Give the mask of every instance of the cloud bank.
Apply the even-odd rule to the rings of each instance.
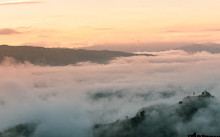
[[[0,29],[0,35],[8,35],[19,34],[21,32],[16,31],[18,30],[7,28],[2,28],[4,29]]]
[[[0,5],[13,5],[26,4],[32,4],[43,3],[39,1],[34,1],[20,0],[16,0],[18,1],[13,0],[13,1],[8,0],[4,0],[0,2]]]
[[[206,52],[202,52],[194,54],[189,54],[183,51],[168,51],[164,52],[157,52],[158,56],[150,57],[142,56],[118,58],[112,61],[108,64],[96,64],[88,62],[79,63],[75,66],[45,67],[35,66],[29,63],[23,64],[17,64],[10,60],[6,60],[0,67],[0,108],[1,112],[0,117],[1,121],[0,128],[1,131],[20,123],[39,123],[33,137],[93,137],[93,126],[98,123],[104,124],[114,122],[119,119],[123,119],[127,116],[132,117],[142,108],[161,104],[174,105],[180,101],[184,97],[194,93],[199,94],[204,90],[209,90],[218,100],[220,96],[220,78],[219,74],[220,60],[219,62],[220,54],[211,54]],[[213,103],[208,108],[205,116],[211,116],[206,119],[203,117],[197,117],[191,120],[188,124],[194,126],[198,125],[203,125],[211,119],[218,117],[217,115],[213,115],[214,110],[219,114],[219,109],[215,109],[220,107],[219,102]],[[180,135],[184,135],[189,132],[189,128],[184,125],[178,125]],[[213,133],[218,133],[217,129],[213,127]],[[154,116],[152,112],[152,118],[156,118],[157,115]],[[202,129],[207,126],[201,126]],[[160,111],[165,111],[165,108]]]

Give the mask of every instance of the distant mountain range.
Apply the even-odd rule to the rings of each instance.
[[[110,44],[96,45],[89,47],[83,47],[83,49],[90,50],[104,50],[119,51],[132,53],[137,52],[152,52],[163,51],[170,50],[186,46],[188,46],[192,45],[192,43],[170,42],[155,42],[153,43],[147,43],[125,44]]]
[[[220,53],[220,44],[203,44],[205,45],[201,44],[193,44],[195,45],[188,46],[177,48],[177,50],[183,50],[187,52],[192,53],[200,52],[204,51],[212,53]]]
[[[92,50],[101,50],[105,49],[110,50],[114,50],[126,52],[155,52],[159,51],[176,50],[183,50],[187,52],[192,53],[198,52],[205,51],[212,53],[220,53],[220,44],[212,43],[197,44],[189,43],[141,43],[143,44],[135,45],[99,45],[88,47],[83,48],[83,49]]]
[[[6,57],[10,57],[14,58],[17,62],[22,63],[26,61],[36,65],[43,65],[60,66],[64,65],[75,64],[79,62],[84,62],[88,61],[96,63],[104,64],[109,62],[117,57],[125,57],[141,55],[148,56],[155,56],[151,54],[137,54],[120,51],[100,50],[96,47],[97,50],[76,49],[60,48],[45,48],[41,47],[23,46],[16,46],[0,45],[0,64],[4,59]],[[194,53],[204,51],[212,53],[220,53],[220,44],[208,43],[206,44],[196,44],[179,47],[181,46],[179,44],[177,48],[167,48],[166,50],[183,50],[190,53]],[[94,49],[91,47],[87,49]],[[130,50],[132,51],[132,49],[130,46]],[[166,49],[162,50],[160,51],[164,51]]]
[[[88,61],[96,63],[106,63],[111,60],[117,57],[125,57],[134,56],[137,54],[123,52],[119,51],[112,51],[104,50],[100,51],[94,50],[74,49],[60,48],[45,48],[41,47],[23,46],[15,46],[1,45],[0,48],[0,62],[2,62],[3,61],[5,57],[11,57],[15,59],[16,59],[16,61],[20,63],[24,63],[26,61],[36,65],[43,65],[60,66],[64,65],[75,64],[79,62],[83,62]],[[146,56],[152,56],[149,54],[143,54]]]

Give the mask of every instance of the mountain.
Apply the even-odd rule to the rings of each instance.
[[[184,47],[177,48],[177,50],[183,50],[187,52],[192,53],[200,52],[204,51],[212,53],[220,53],[220,44],[210,43],[206,44],[196,44],[188,46],[184,46]]]
[[[196,131],[206,125],[200,125],[199,127],[195,126],[189,127],[190,128],[184,127],[182,134],[176,127],[178,125],[188,125],[192,124],[197,117],[202,118],[207,118],[208,115],[204,112],[211,111],[208,106],[216,99],[209,92],[205,91],[200,95],[196,96],[188,96],[178,103],[174,105],[166,104],[160,103],[162,104],[153,105],[140,109],[136,115],[132,117],[127,117],[122,120],[118,120],[112,123],[106,124],[98,124],[94,126],[94,136],[97,137],[179,137],[183,137]],[[215,113],[214,111],[209,113]],[[214,117],[218,119],[218,116]]]
[[[125,57],[134,56],[137,54],[123,52],[119,51],[112,51],[104,50],[100,51],[94,50],[72,49],[62,48],[45,48],[41,47],[23,46],[13,46],[3,45],[1,46],[0,47],[0,64],[4,59],[6,57],[10,57],[14,58],[17,62],[22,63],[26,61],[36,65],[43,65],[60,66],[64,65],[75,64],[79,62],[83,62],[88,61],[96,63],[106,63],[111,60],[117,57]],[[152,56],[149,54],[145,54],[145,56]]]
[[[83,47],[83,49],[92,50],[109,50],[118,51],[134,53],[135,52],[153,52],[160,51],[171,50],[173,49],[192,45],[192,43],[176,42],[150,42],[152,43],[147,43],[125,44],[110,44],[96,45],[89,47]]]
[[[31,123],[27,123],[29,124],[19,124],[13,127],[11,127],[1,132],[0,133],[0,137],[31,137],[34,133],[37,127],[37,124]]]
[[[130,44],[118,45],[107,45],[109,44],[103,45],[97,45],[89,47],[85,47],[82,49],[93,50],[105,50],[103,49],[110,50],[114,50],[118,51],[134,53],[135,52],[155,52],[159,51],[176,50],[183,50],[190,53],[194,53],[198,52],[205,51],[212,53],[220,53],[220,44],[212,43],[197,44],[189,43],[184,43],[166,42],[162,43],[148,43],[136,44],[138,45],[133,44],[129,45]]]
[[[93,132],[91,136],[94,137],[185,137],[190,134],[196,131],[201,131],[198,133],[209,133],[207,127],[210,129],[219,129],[219,124],[214,122],[219,118],[218,107],[214,107],[217,99],[205,90],[201,95],[195,96],[189,96],[185,97],[182,101],[173,105],[169,104],[164,104],[150,105],[141,109],[137,112],[135,116],[131,117],[127,117],[122,120],[118,120],[112,123],[106,124],[97,124],[92,128]],[[23,123],[8,128],[7,130],[0,131],[0,137],[33,137],[38,127],[38,123]],[[206,123],[202,125],[195,120],[204,121],[206,121]],[[210,132],[213,134],[217,131],[213,130]],[[209,116],[213,118],[213,119],[210,119]],[[181,126],[178,129],[177,126]],[[206,128],[207,130],[202,130]],[[180,128],[183,127],[184,129]]]

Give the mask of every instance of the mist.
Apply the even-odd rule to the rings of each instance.
[[[0,126],[1,131],[21,123],[37,123],[37,129],[32,137],[94,137],[93,128],[95,124],[108,124],[127,117],[135,116],[141,108],[164,104],[171,106],[176,104],[185,97],[191,95],[195,92],[197,95],[207,89],[216,99],[208,105],[207,110],[205,114],[195,113],[196,116],[186,123],[178,123],[178,127],[174,127],[180,137],[186,133],[191,134],[191,129],[193,126],[204,125],[200,127],[206,133],[212,133],[219,134],[219,125],[214,123],[211,130],[205,131],[212,120],[219,118],[220,110],[220,105],[219,101],[220,93],[220,61],[219,62],[220,54],[213,54],[206,52],[200,52],[192,54],[179,50],[170,50],[172,51],[155,52],[151,53],[158,56],[143,56],[121,57],[111,61],[107,64],[99,64],[88,62],[83,62],[72,65],[64,66],[37,66],[27,62],[23,64],[16,63],[13,59],[7,58],[0,66],[0,107],[1,111],[0,116],[1,121]],[[163,107],[161,111],[167,112]]]

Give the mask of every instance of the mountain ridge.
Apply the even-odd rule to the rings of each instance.
[[[188,46],[184,46],[176,49],[177,50],[183,50],[190,53],[202,52],[203,51],[209,52],[214,54],[216,53],[220,53],[220,44],[212,43],[209,43],[205,44],[196,44]]]
[[[11,57],[13,58],[19,63],[29,62],[35,65],[39,65],[44,66],[42,65],[57,66],[61,66],[66,65],[75,64],[79,62],[84,62],[89,61],[95,63],[104,64],[109,62],[117,57],[123,57],[136,56],[137,54],[118,51],[100,50],[102,51],[94,50],[75,49],[61,48],[46,48],[42,47],[24,46],[18,46],[0,45],[0,63],[2,63],[6,57]],[[146,56],[153,56],[150,54],[143,54]]]

